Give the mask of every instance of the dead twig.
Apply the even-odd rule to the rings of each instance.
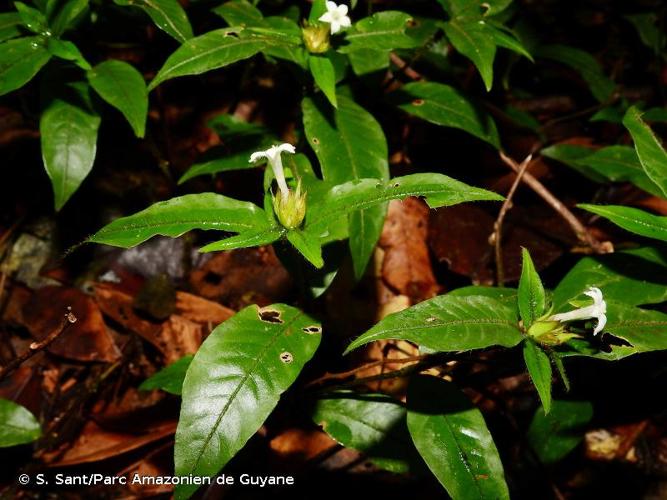
[[[76,316],[71,311],[71,307],[68,307],[66,312],[60,325],[56,328],[42,340],[31,343],[29,349],[0,369],[0,380],[20,366],[24,362],[46,348],[62,334],[70,325],[75,323],[77,320]]]
[[[362,371],[379,366],[384,366],[388,364],[400,364],[412,362],[418,362],[423,360],[429,355],[421,355],[419,356],[411,356],[403,358],[386,358],[365,364],[350,370],[344,372],[334,373],[327,373],[319,378],[314,380],[307,384],[307,388],[319,385],[331,381],[344,380]]]
[[[561,216],[569,225],[579,240],[597,254],[613,253],[613,247],[610,242],[601,242],[596,239],[568,208],[557,198],[536,178],[526,171],[522,176],[523,181]],[[518,174],[522,167],[514,160],[501,151],[500,156],[503,162]]]
[[[494,231],[488,241],[495,247],[496,273],[496,279],[498,286],[504,286],[504,271],[502,249],[502,228],[505,217],[512,205],[512,200],[520,182],[525,174],[526,170],[532,159],[532,154],[529,154],[520,165],[515,179],[510,189],[502,206],[497,219],[494,224]]]

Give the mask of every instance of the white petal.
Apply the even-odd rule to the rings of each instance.
[[[596,287],[590,287],[586,292],[585,290],[584,294],[592,298],[594,298],[593,299],[595,303],[599,303],[603,301],[603,295],[600,289]]]
[[[326,3],[326,7],[328,12],[335,11],[337,8],[338,7],[336,3],[332,1],[327,1]]]
[[[332,15],[331,12],[326,12],[328,13],[323,14],[318,20],[325,23],[332,23],[333,21]]]
[[[597,324],[594,330],[594,335],[596,335],[603,330],[606,324],[607,320],[606,316],[607,315],[603,314],[597,317]]]
[[[249,163],[253,163],[263,158],[268,158],[267,153],[264,151],[259,151],[261,152],[256,152],[251,155],[249,161]]]
[[[337,6],[337,13],[341,16],[346,16],[348,12],[348,6],[344,4]]]
[[[335,20],[331,22],[330,27],[331,27],[330,30],[331,34],[334,34],[340,31],[341,26],[339,22],[336,20]]]
[[[344,17],[339,22],[341,26],[346,28],[351,26],[351,20],[348,16]]]
[[[287,152],[293,154],[295,154],[295,146],[289,143],[283,143],[283,144],[273,147],[276,147],[278,152]]]

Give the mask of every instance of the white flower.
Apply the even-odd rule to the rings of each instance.
[[[597,324],[593,333],[595,335],[603,330],[607,322],[606,313],[606,303],[600,289],[595,287],[590,287],[584,294],[590,297],[594,300],[592,305],[580,308],[569,312],[557,314],[550,317],[551,320],[564,322],[567,321],[596,318]]]
[[[280,190],[282,198],[287,198],[289,194],[289,189],[286,182],[281,156],[281,153],[286,152],[293,154],[295,153],[295,147],[289,143],[285,143],[280,145],[275,145],[265,151],[259,151],[252,154],[248,162],[253,163],[262,158],[266,158],[272,169]]]
[[[331,34],[335,34],[342,28],[346,28],[351,26],[351,19],[347,16],[348,10],[347,5],[338,5],[332,1],[327,1],[326,4],[327,12],[320,17],[319,21],[330,24],[330,30]]]

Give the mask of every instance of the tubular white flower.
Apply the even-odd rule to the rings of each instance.
[[[606,303],[603,297],[602,291],[598,288],[594,287],[590,287],[584,294],[593,299],[594,303],[592,305],[573,310],[568,312],[552,315],[549,319],[562,322],[584,319],[597,319],[597,324],[593,332],[595,335],[603,330],[607,322],[606,313]]]
[[[287,198],[289,194],[289,190],[285,178],[284,170],[281,157],[281,153],[286,152],[293,154],[295,153],[295,147],[287,142],[280,145],[275,145],[268,149],[268,150],[255,152],[251,156],[249,162],[253,163],[262,158],[266,158],[274,173],[282,198]]]
[[[335,34],[342,28],[347,28],[351,26],[351,19],[347,16],[348,10],[347,5],[338,5],[332,1],[327,1],[326,4],[327,12],[320,17],[319,21],[331,24],[330,25],[330,30],[331,34]]]

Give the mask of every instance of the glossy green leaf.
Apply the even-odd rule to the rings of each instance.
[[[19,28],[22,23],[19,15],[15,12],[11,12],[7,13],[0,13],[0,41],[4,41],[13,38],[17,37],[21,35],[21,31]]]
[[[190,167],[181,177],[178,181],[178,184],[182,184],[195,177],[203,175],[209,175],[229,171],[251,169],[257,168],[257,165],[249,162],[250,155],[254,152],[268,149],[274,141],[269,137],[254,141],[240,141],[244,147],[237,150],[235,144],[232,151],[228,151],[227,148],[215,148],[215,151],[208,151],[204,158]],[[220,156],[221,149],[226,151]]]
[[[285,234],[285,229],[278,226],[271,226],[265,229],[247,231],[237,235],[215,242],[209,244],[201,248],[199,251],[204,253],[209,252],[230,250],[242,248],[248,248],[266,245],[270,244],[282,238]]]
[[[159,389],[175,395],[181,395],[183,382],[187,371],[193,359],[193,355],[186,355],[156,373],[141,383],[138,390],[145,391]]]
[[[382,11],[356,22],[346,34],[345,39],[347,43],[338,50],[345,53],[370,49],[387,51],[402,48],[414,48],[419,45],[418,41],[409,34],[409,28],[414,19],[406,13],[395,11]]]
[[[663,216],[657,216],[636,208],[623,206],[579,204],[578,207],[603,217],[609,220],[620,227],[626,230],[639,235],[663,241],[667,241],[667,217]]]
[[[39,423],[31,412],[22,406],[15,403],[9,400],[0,398],[0,448],[9,447],[34,441],[41,436],[41,428]]]
[[[667,301],[667,276],[664,271],[667,266],[667,256],[658,249],[648,247],[617,252],[613,254],[582,258],[559,283],[553,292],[552,298],[555,312],[562,312],[569,309],[568,301],[579,298],[591,286],[601,289],[606,300],[613,300],[632,305],[655,304]]]
[[[317,85],[322,91],[333,106],[337,108],[336,87],[336,81],[334,68],[332,62],[327,57],[315,55],[312,55],[308,58],[310,71]]]
[[[595,150],[587,147],[568,144],[557,144],[540,151],[544,156],[557,160],[569,166],[595,182],[602,182],[606,180],[614,182],[623,182],[627,181],[652,194],[663,195],[659,187],[646,175],[635,150],[628,146],[615,145]]]
[[[186,14],[178,0],[114,0],[116,4],[126,6],[135,6],[139,7],[147,13],[155,24],[155,25],[178,41],[182,43],[192,38],[193,36],[192,28]]]
[[[169,57],[149,86],[149,91],[164,81],[174,78],[189,75],[196,75],[224,67],[238,61],[249,58],[269,46],[265,38],[252,36],[248,37],[239,37],[236,30],[228,28],[215,30],[189,40],[184,43]]]
[[[249,2],[245,0],[231,0],[211,10],[221,17],[227,22],[229,26],[260,26],[264,18],[261,11]]]
[[[522,248],[522,269],[518,289],[518,304],[519,310],[525,329],[528,329],[537,320],[545,314],[546,310],[546,294],[540,278],[537,272],[527,249]]]
[[[656,311],[637,308],[624,303],[604,299],[607,303],[607,324],[604,329],[604,334],[600,339],[588,337],[570,340],[559,348],[559,352],[562,357],[575,356],[584,356],[607,360],[618,360],[636,354],[667,349],[667,314]]]
[[[486,24],[486,33],[491,36],[496,45],[505,48],[525,57],[531,61],[534,61],[533,57],[526,47],[522,43],[513,32],[504,26],[500,25],[495,25],[487,21]]]
[[[305,231],[323,238],[335,232],[333,228],[347,215],[358,210],[364,210],[375,205],[395,199],[404,199],[410,196],[424,197],[427,204],[432,208],[447,206],[470,201],[500,201],[502,197],[489,191],[471,186],[441,174],[425,173],[398,177],[385,182],[374,179],[364,179],[337,185],[316,197],[309,197],[305,225]]]
[[[72,62],[85,71],[89,70],[91,66],[75,44],[71,42],[52,37],[49,37],[47,41],[47,49],[51,55]]]
[[[623,124],[629,131],[634,141],[637,154],[646,174],[662,191],[664,197],[667,197],[667,153],[658,139],[647,124],[642,121],[640,111],[635,107],[631,107],[626,113],[623,120]]]
[[[461,296],[443,295],[420,303],[407,309],[387,316],[372,328],[353,341],[346,349],[346,353],[368,343],[379,340],[397,339],[406,340],[435,351],[449,352],[454,351],[465,351],[496,346],[512,347],[521,342],[524,338],[520,330],[515,307],[503,303],[490,297],[480,296]]]
[[[584,401],[569,401],[553,400],[551,411],[547,414],[542,408],[538,408],[532,420],[527,436],[529,443],[541,461],[546,464],[558,462],[576,448],[583,439],[586,427],[593,415],[593,409],[591,403]]]
[[[67,0],[64,2],[60,2],[60,7],[51,18],[49,22],[49,25],[53,34],[57,36],[61,35],[75,24],[77,20],[79,20],[88,8],[89,0]]]
[[[59,211],[91,171],[97,153],[97,136],[101,119],[91,107],[88,87],[81,84],[74,84],[59,91],[57,96],[50,101],[43,110],[40,120],[40,128],[42,159],[53,188],[55,209]]]
[[[148,107],[148,92],[142,75],[132,66],[126,62],[115,60],[108,60],[97,65],[86,74],[92,88],[108,103],[121,111],[132,127],[136,136],[144,137]]]
[[[287,239],[309,262],[317,268],[323,267],[324,263],[322,255],[322,247],[319,238],[304,234],[302,231],[297,229],[298,230],[292,230],[287,232]]]
[[[24,37],[4,42],[0,47],[0,95],[6,94],[21,87],[30,81],[37,73],[50,59],[51,55],[46,48],[46,42],[40,37]]]
[[[485,24],[479,24],[486,22],[474,19],[470,20],[456,18],[442,24],[446,35],[456,50],[471,60],[477,68],[484,82],[487,91],[491,90],[493,82],[493,65],[496,49],[496,45],[494,39],[486,28]]]
[[[541,347],[536,343],[530,339],[526,339],[523,345],[523,354],[525,363],[531,379],[537,390],[545,412],[549,414],[551,407],[552,368],[549,355],[543,351]]]
[[[433,473],[452,498],[459,500],[509,499],[508,487],[505,482],[503,467],[494,442],[481,413],[454,384],[432,376],[420,376],[413,378],[409,386],[407,398],[408,408],[407,422],[409,431],[418,450]]]
[[[33,7],[31,7],[22,2],[17,1],[13,3],[16,8],[23,25],[29,30],[37,34],[48,34],[49,30],[46,18],[43,13]]]
[[[392,101],[405,111],[418,117],[437,125],[461,129],[487,142],[496,148],[500,148],[500,142],[497,130],[494,122],[488,114],[474,105],[462,92],[447,85],[431,82],[413,82],[404,86],[398,91],[392,94]]]
[[[616,85],[604,74],[600,65],[596,59],[590,54],[580,49],[564,45],[548,45],[539,47],[537,54],[540,57],[550,59],[566,65],[578,72],[586,83],[594,97],[600,102],[604,102],[610,99]]]
[[[398,401],[382,394],[358,394],[350,392],[335,393],[317,401],[312,418],[319,425],[334,439],[344,446],[364,453],[372,463],[381,468],[399,474],[418,471],[423,465],[415,449],[407,429],[406,421],[407,409]]]
[[[341,95],[338,100],[338,109],[333,110],[321,101],[308,98],[303,100],[302,105],[305,134],[320,163],[324,180],[337,185],[351,180],[369,178],[384,180],[389,179],[388,155],[387,142],[381,127],[374,117],[351,99]],[[350,247],[356,276],[360,277],[363,273],[381,233],[386,212],[386,205],[375,203],[362,212],[351,214],[349,220]]]
[[[348,58],[353,70],[356,75],[361,76],[387,69],[390,64],[390,52],[386,51],[370,49],[359,49],[348,54]]]
[[[157,235],[176,237],[194,229],[227,231],[245,234],[268,230],[272,228],[264,211],[252,203],[238,200],[214,193],[199,193],[174,198],[157,203],[144,210],[133,215],[117,219],[90,237],[87,242],[103,244],[125,248],[135,246]]]
[[[438,0],[442,7],[452,16],[479,17],[483,14],[488,15],[493,15],[498,14],[506,9],[512,2],[512,0]]]
[[[183,384],[182,403],[175,444],[175,475],[211,476],[217,474],[261,426],[277,404],[282,393],[290,387],[306,364],[314,354],[320,342],[322,327],[305,313],[286,305],[279,304],[264,308],[253,305],[242,310],[216,328],[204,342],[196,354],[188,370]],[[197,485],[182,485],[176,487],[176,498],[187,498],[197,489]]]
[[[309,13],[308,20],[311,24],[315,22],[327,11],[326,6],[326,0],[313,0],[312,3],[311,9]]]

